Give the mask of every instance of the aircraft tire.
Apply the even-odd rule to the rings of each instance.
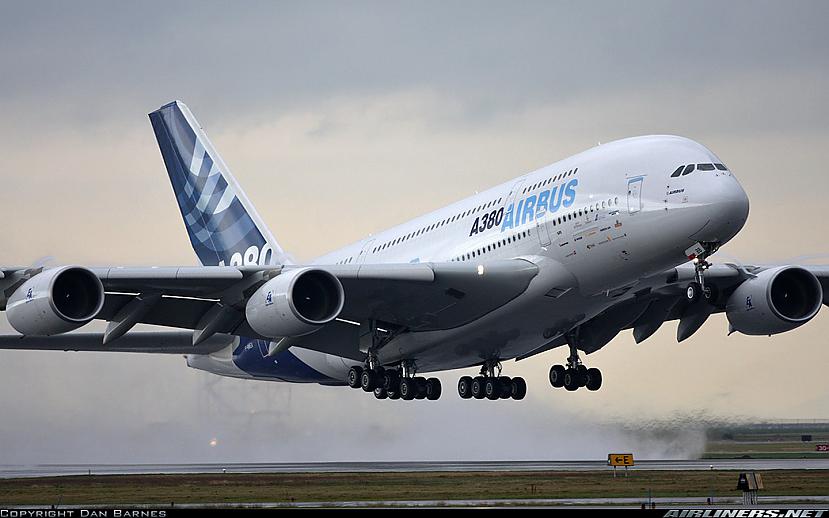
[[[694,303],[698,301],[701,295],[702,289],[699,283],[695,282],[688,283],[686,290],[686,300],[690,303]]]
[[[429,378],[426,382],[426,399],[432,401],[439,399],[441,395],[442,391],[441,383],[439,379],[435,378]]]
[[[372,392],[377,386],[377,377],[374,371],[368,369],[364,369],[361,375],[361,388],[366,392]]]
[[[526,396],[527,386],[525,380],[521,377],[512,378],[511,387],[511,395],[512,399],[517,400],[522,400]]]
[[[575,391],[581,386],[579,373],[574,369],[567,369],[564,376],[564,388],[568,391]]]
[[[399,376],[397,371],[391,370],[385,370],[382,376],[382,385],[387,391],[399,386]]]
[[[564,386],[564,380],[566,369],[561,365],[553,365],[550,370],[549,375],[549,380],[551,384],[554,388],[560,388]]]
[[[511,398],[512,394],[512,379],[507,376],[502,376],[498,378],[501,390],[500,397],[502,399],[507,399]]]
[[[470,399],[472,396],[471,388],[473,379],[469,376],[464,376],[459,379],[458,384],[458,393],[461,399]]]
[[[600,370],[595,368],[590,368],[587,373],[588,380],[586,384],[586,388],[591,391],[598,391],[602,384],[602,375]]]
[[[361,384],[361,378],[363,370],[362,367],[354,366],[349,369],[347,377],[347,383],[349,387],[354,388],[359,388]]]
[[[473,379],[471,386],[471,392],[472,396],[476,399],[483,399],[485,396],[484,388],[485,382],[485,378],[481,376],[478,376]]]
[[[399,390],[401,398],[408,401],[413,400],[417,391],[416,382],[411,378],[403,378],[400,382],[400,390]]]
[[[501,396],[501,392],[500,379],[492,377],[487,377],[484,386],[484,392],[487,399],[492,400],[498,400]]]
[[[388,396],[387,390],[381,387],[376,387],[373,391],[373,393],[376,399],[386,399]]]
[[[582,387],[586,386],[588,378],[588,368],[583,365],[578,365],[576,370],[578,375],[579,382],[579,386]]]

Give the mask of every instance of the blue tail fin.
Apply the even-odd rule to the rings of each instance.
[[[275,240],[214,148],[187,106],[177,100],[149,114],[150,118],[179,207],[194,250],[203,265],[258,265],[281,264],[288,262],[287,256]]]

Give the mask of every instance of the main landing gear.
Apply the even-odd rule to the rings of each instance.
[[[689,283],[686,289],[686,298],[689,303],[695,303],[702,297],[707,301],[712,302],[716,301],[718,295],[715,285],[706,285],[704,272],[712,265],[705,259],[717,251],[719,243],[702,243],[698,245],[700,252],[692,259],[695,270],[695,280]]]
[[[582,364],[575,346],[570,345],[570,356],[568,357],[566,367],[561,365],[553,365],[550,370],[549,375],[549,381],[554,388],[564,387],[567,391],[574,391],[581,387],[585,387],[591,391],[599,390],[602,384],[602,378],[601,371],[596,368],[588,368]]]
[[[414,376],[416,370],[413,362],[404,361],[399,368],[385,368],[381,366],[372,367],[368,365],[364,367],[354,366],[348,371],[347,384],[353,388],[361,388],[366,392],[372,392],[377,399],[408,400],[406,401],[417,399],[436,400],[440,398],[442,391],[440,379]]]
[[[458,386],[458,394],[463,399],[487,399],[491,400],[508,399],[520,400],[525,397],[527,388],[525,380],[520,377],[511,378],[507,376],[501,376],[501,366],[499,361],[487,361],[482,365],[480,375],[476,377],[464,376],[459,379]]]

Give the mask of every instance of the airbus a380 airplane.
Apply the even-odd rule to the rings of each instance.
[[[707,258],[741,230],[749,213],[748,197],[730,170],[707,148],[689,139],[673,136],[636,137],[601,145],[335,251],[306,264],[294,264],[272,236],[185,104],[173,101],[149,115],[190,239],[202,267],[124,268],[2,268],[0,306],[19,335],[0,337],[0,348],[185,354],[188,366],[231,377],[350,386],[372,392],[379,399],[439,399],[440,380],[418,374],[480,365],[480,376],[459,378],[460,398],[521,399],[526,395],[526,381],[501,375],[502,361],[529,357],[565,345],[569,351],[564,364],[551,366],[549,379],[553,387],[599,389],[603,381],[599,369],[584,366],[578,352],[589,354],[602,348],[621,331],[632,328],[637,343],[649,338],[666,320],[679,320],[677,340],[689,338],[712,313],[725,312],[732,330],[751,335],[770,335],[794,329],[813,318],[826,300],[829,267],[789,265],[746,266],[709,264]],[[95,319],[109,321],[105,333],[68,333]],[[137,323],[154,324],[187,331],[129,332]]]

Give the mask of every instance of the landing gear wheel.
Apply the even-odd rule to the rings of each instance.
[[[425,395],[427,400],[433,401],[439,399],[441,395],[442,390],[440,380],[436,378],[430,378],[426,380],[426,386]]]
[[[567,369],[564,376],[564,388],[569,391],[574,391],[578,389],[581,385],[581,376],[576,369]]]
[[[354,388],[359,388],[361,385],[361,378],[363,371],[362,367],[354,366],[349,369],[347,376],[347,383],[349,387]]]
[[[498,378],[501,390],[500,397],[502,399],[509,399],[512,395],[512,379],[506,376],[502,376]]]
[[[415,399],[421,400],[426,398],[426,379],[422,377],[417,377],[412,379],[414,379],[416,383],[417,391],[415,395]]]
[[[512,378],[511,387],[511,395],[512,399],[517,400],[521,400],[525,397],[527,388],[526,383],[524,379],[520,377]]]
[[[587,370],[586,378],[587,377],[586,385],[585,385],[588,390],[593,391],[599,390],[602,384],[602,378],[601,371],[596,368],[591,368]]]
[[[458,386],[458,392],[459,396],[463,399],[468,399],[472,397],[472,385],[473,379],[469,376],[464,376],[459,379]]]
[[[399,392],[402,399],[409,401],[415,398],[415,396],[418,391],[416,382],[411,378],[403,378],[400,382],[400,388]]]
[[[393,400],[397,400],[401,398],[400,394],[399,389],[396,391],[387,391],[388,399]]]
[[[577,370],[576,368],[579,378],[579,386],[582,387],[586,386],[588,378],[587,376],[588,368],[582,364],[583,365],[578,365]]]
[[[473,379],[471,386],[471,392],[472,396],[476,399],[483,399],[485,396],[485,378],[481,376],[478,376]]]
[[[501,389],[500,382],[498,378],[491,378],[487,377],[484,386],[484,392],[487,399],[492,400],[497,400],[501,395]]]
[[[686,299],[689,303],[693,303],[697,302],[702,294],[702,289],[699,283],[695,282],[688,283],[686,290]]]
[[[549,375],[549,380],[551,384],[554,388],[559,388],[564,386],[564,381],[566,370],[563,365],[553,365],[550,370]]]
[[[386,370],[383,372],[381,386],[387,390],[391,390],[395,387],[399,386],[399,376],[397,372],[393,370]]]
[[[702,294],[705,299],[712,304],[716,302],[719,294],[715,285],[711,284],[707,284],[703,290],[702,289]]]
[[[373,391],[375,398],[380,399],[386,399],[388,396],[387,390],[381,387],[376,387]]]
[[[360,380],[360,384],[362,388],[365,392],[372,392],[377,386],[377,377],[374,371],[368,369],[364,369],[361,375]]]

